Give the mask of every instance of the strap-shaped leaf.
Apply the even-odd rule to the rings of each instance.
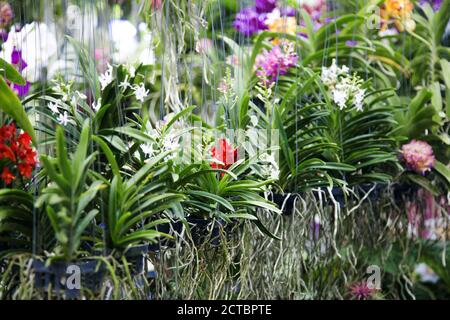
[[[8,206],[0,206],[0,221],[6,220],[9,219],[20,220],[25,221],[32,222],[33,217],[31,213],[22,209],[18,207]]]
[[[435,165],[434,167],[437,172],[445,179],[449,186],[450,186],[450,168],[439,161],[436,161]]]
[[[34,203],[32,195],[24,191],[15,189],[0,189],[0,203],[10,204],[14,202],[18,202],[18,203],[29,207],[32,208]]]
[[[105,186],[102,181],[94,181],[90,187],[82,194],[80,196],[78,200],[77,208],[76,213],[74,220],[77,221],[79,216],[80,216],[87,206],[96,196],[98,191],[104,188]]]
[[[69,161],[67,153],[67,149],[64,136],[64,131],[61,126],[58,126],[56,130],[56,143],[57,141],[56,148],[57,159],[59,166],[59,168],[65,179],[70,183],[72,179],[72,170],[71,170]]]
[[[136,184],[142,179],[149,174],[150,169],[156,165],[156,164],[160,163],[162,159],[163,159],[170,154],[170,151],[167,151],[160,154],[153,158],[147,163],[137,172],[134,175],[131,179],[126,182],[126,184],[127,188],[132,187],[131,186]]]
[[[15,83],[19,85],[24,85],[27,83],[26,82],[19,72],[10,64],[4,60],[5,59],[0,58],[0,74],[4,76],[7,80],[13,83]]]
[[[270,202],[266,201],[243,200],[242,200],[238,200],[240,201],[232,201],[233,205],[237,207],[242,206],[263,208],[276,213],[281,214],[282,212]]]
[[[124,246],[135,243],[141,241],[153,241],[163,235],[163,233],[161,233],[155,230],[141,230],[143,231],[138,231],[131,234],[120,239],[117,244],[119,246]]]
[[[79,143],[72,162],[72,171],[74,175],[72,183],[73,183],[73,186],[78,186],[80,182],[82,174],[85,173],[85,169],[83,166],[83,164],[86,159],[88,144],[90,140],[89,138],[90,130],[90,126],[89,121],[90,120],[86,119],[83,125],[82,131],[80,137]]]
[[[13,118],[16,123],[25,131],[30,135],[35,146],[37,145],[37,142],[34,130],[26,112],[17,96],[7,84],[4,79],[0,75],[0,109]]]
[[[65,193],[66,194],[70,194],[71,192],[71,187],[69,181],[66,180],[63,176],[58,173],[54,165],[50,159],[45,155],[41,155],[40,159],[46,172],[50,179],[56,183]]]
[[[98,136],[93,136],[93,141],[97,143],[99,145],[107,159],[111,167],[111,169],[114,175],[118,175],[120,174],[120,170],[114,155],[110,148],[109,147],[103,139]]]
[[[230,202],[223,198],[217,195],[204,191],[187,191],[186,193],[190,195],[198,196],[199,197],[208,199],[220,204],[230,211],[234,212],[235,210],[233,206]]]
[[[80,244],[82,234],[89,224],[95,217],[98,213],[98,209],[93,209],[77,224],[75,232],[73,236],[73,246],[75,250],[78,248],[79,242]]]

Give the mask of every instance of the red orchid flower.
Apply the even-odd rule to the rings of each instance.
[[[222,163],[212,162],[211,167],[215,169],[228,169],[231,165],[237,161],[237,148],[233,148],[233,146],[229,143],[227,139],[221,138],[216,146],[212,147],[211,150],[212,157]]]
[[[32,146],[31,136],[26,132],[22,132],[19,134],[14,123],[0,127],[0,160],[8,160],[3,168],[0,178],[9,186],[16,177],[14,174],[30,179],[32,175],[33,171],[37,164],[37,152]]]
[[[9,125],[5,125],[0,128],[0,143],[4,143],[7,141],[9,141],[14,140],[16,133],[16,128],[14,124],[15,123]]]
[[[8,185],[12,183],[12,182],[15,178],[15,176],[9,171],[8,167],[4,167],[2,172],[0,176],[1,179]]]
[[[1,160],[3,158],[8,159],[13,162],[16,162],[16,158],[15,154],[12,149],[5,144],[0,144],[0,158]]]
[[[27,178],[31,178],[33,167],[30,165],[26,163],[20,163],[18,166],[18,167],[20,174],[21,175]]]

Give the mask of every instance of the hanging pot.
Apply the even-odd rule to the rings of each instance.
[[[292,194],[288,193],[281,194],[275,193],[273,194],[272,195],[272,202],[276,204],[278,208],[282,210],[283,215],[292,215],[294,207],[295,201],[296,196]]]
[[[328,199],[328,204],[330,205],[334,205],[334,202],[337,202],[338,203],[340,208],[345,208],[346,206],[346,196],[342,188],[337,187],[333,187],[331,191],[333,198],[334,198],[334,201],[329,197],[327,197]],[[327,193],[328,195],[328,190]]]
[[[405,202],[406,201],[414,200],[417,194],[417,192],[420,188],[417,184],[402,182],[393,185],[393,190],[394,200],[396,204],[401,204]]]
[[[223,219],[214,219],[190,216],[186,218],[186,220],[190,227],[192,240],[196,246],[203,244],[207,241],[213,246],[218,246],[220,243],[220,235],[221,227],[228,235],[232,235],[232,228],[234,224],[227,224]],[[158,225],[156,229],[160,232],[166,233],[176,237],[182,234],[184,225],[181,221],[174,221],[172,222]],[[175,247],[176,242],[175,240],[162,237],[158,241],[158,243],[152,244],[149,245],[149,251],[157,253],[163,248],[167,247],[171,248]]]
[[[286,192],[281,194],[276,193],[272,194],[272,196],[270,200],[278,206],[282,211],[283,215],[289,216],[293,214],[295,204],[297,196],[302,194],[300,193],[292,193]],[[341,188],[335,187],[332,190],[332,194],[335,201],[338,203],[341,208],[345,207],[346,202],[344,193]],[[330,197],[327,197],[327,204],[332,205],[334,203]],[[328,191],[327,192],[328,195]]]
[[[226,225],[225,221],[218,219],[206,219],[199,217],[188,217],[187,220],[190,226],[191,233],[192,239],[195,245],[199,245],[203,244],[207,241],[213,246],[220,246],[220,232],[222,227],[223,229]]]
[[[149,244],[145,244],[141,245],[133,246],[126,251],[124,255],[127,261],[130,265],[130,271],[132,275],[136,275],[143,274],[145,270],[145,258],[149,251]]]
[[[33,261],[32,266],[35,277],[34,281],[35,287],[47,291],[50,289],[58,295],[63,294],[66,298],[73,299],[78,298],[83,290],[95,293],[99,292],[102,286],[106,270],[106,266],[101,261],[92,259],[86,259],[73,262],[54,261],[47,266],[43,261],[37,260]]]
[[[366,195],[370,190],[372,190],[367,198],[373,201],[378,201],[383,196],[383,192],[387,190],[388,186],[388,184],[384,183],[374,183],[376,184],[370,183],[364,183],[366,184],[361,184],[357,186],[356,185],[356,190],[359,196],[362,197]]]
[[[171,222],[159,224],[156,226],[156,230],[163,233],[175,236],[181,233],[183,229],[183,225],[181,221],[171,221]],[[149,252],[159,252],[163,248],[167,247],[171,248],[175,246],[175,240],[164,237],[160,237],[156,243],[153,243],[148,246]]]

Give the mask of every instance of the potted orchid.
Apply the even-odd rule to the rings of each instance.
[[[256,214],[257,208],[264,208],[276,212],[278,211],[274,206],[258,195],[262,188],[271,181],[253,179],[249,173],[255,160],[238,160],[238,151],[226,138],[219,138],[216,143],[212,143],[214,138],[207,126],[203,127],[191,126],[183,126],[193,108],[188,108],[177,114],[170,114],[154,126],[147,123],[140,128],[154,139],[146,144],[142,144],[140,154],[148,156],[171,151],[171,154],[165,157],[167,164],[171,166],[173,180],[168,188],[184,195],[185,199],[181,201],[180,206],[169,214],[170,219],[183,222],[184,226],[193,232],[194,238],[201,242],[203,230],[212,221],[217,220],[213,224],[213,234],[217,235],[218,231],[216,227],[234,220],[249,219],[260,225],[262,230],[267,231],[258,221]],[[171,226],[175,231],[181,228],[180,222],[176,222]]]
[[[95,159],[96,153],[87,155],[90,132],[89,124],[87,120],[83,126],[79,144],[73,156],[69,158],[66,148],[66,142],[62,128],[58,126],[57,133],[57,146],[56,150],[58,157],[53,159],[43,155],[41,157],[43,169],[48,176],[51,183],[45,188],[36,203],[37,207],[45,211],[51,224],[57,243],[53,251],[53,255],[48,258],[45,264],[38,259],[34,261],[35,280],[37,287],[47,290],[54,289],[57,293],[64,287],[63,293],[68,297],[78,297],[81,289],[95,291],[100,289],[103,279],[105,267],[99,260],[91,259],[77,259],[82,255],[79,249],[87,229],[99,212],[93,203],[96,195],[104,186],[102,181],[98,180],[89,181],[88,175],[89,167]],[[75,267],[81,272],[81,282],[72,287],[66,274]]]

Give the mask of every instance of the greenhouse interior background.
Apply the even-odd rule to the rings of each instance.
[[[450,0],[23,0],[0,0],[0,300],[442,300],[450,296]]]

